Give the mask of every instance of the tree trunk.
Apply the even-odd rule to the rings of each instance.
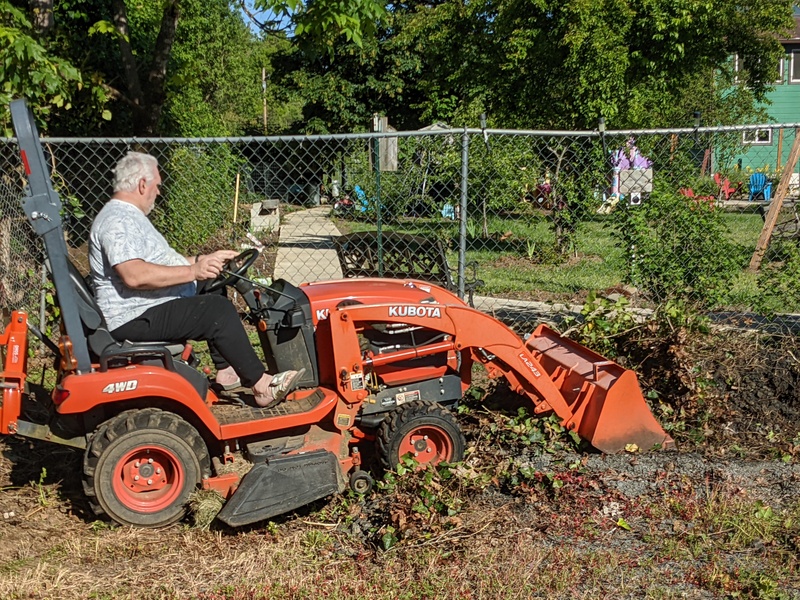
[[[165,87],[169,57],[175,40],[177,25],[180,13],[178,0],[165,1],[160,28],[150,65],[137,65],[130,42],[130,33],[125,0],[112,0],[113,20],[119,34],[119,45],[123,66],[123,72],[127,89],[127,99],[133,110],[133,133],[137,136],[147,137],[159,134],[159,123],[166,97]],[[146,81],[146,87],[142,87],[142,80]],[[140,67],[143,71],[140,75]]]
[[[46,36],[50,34],[54,26],[53,5],[53,0],[29,0],[29,4],[32,16],[32,20],[34,28],[40,36]]]

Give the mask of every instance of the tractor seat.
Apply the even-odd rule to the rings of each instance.
[[[101,311],[86,280],[72,263],[68,261],[69,274],[75,291],[79,314],[87,336],[87,341],[91,352],[98,358],[111,348],[120,349],[126,346],[133,346],[134,342],[126,341],[120,342],[111,335]],[[135,342],[136,347],[149,346],[167,348],[172,356],[178,356],[183,352],[184,344],[169,343],[160,341],[152,342]]]
[[[68,269],[78,310],[92,358],[99,361],[101,371],[106,370],[110,361],[122,359],[130,360],[136,356],[140,362],[147,364],[158,364],[183,376],[197,391],[200,397],[205,399],[208,392],[209,383],[207,378],[195,368],[195,358],[193,352],[187,361],[179,360],[185,349],[185,343],[170,343],[161,341],[145,342],[118,341],[110,333],[105,320],[87,281],[68,259]]]

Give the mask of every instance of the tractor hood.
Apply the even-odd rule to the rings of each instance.
[[[300,288],[310,301],[315,326],[319,320],[327,317],[327,312],[349,304],[362,304],[366,305],[394,303],[411,304],[434,303],[467,306],[464,302],[452,293],[431,283],[409,279],[358,278],[328,281],[301,284]]]

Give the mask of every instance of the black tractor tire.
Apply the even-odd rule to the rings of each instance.
[[[403,405],[389,413],[378,429],[377,438],[377,452],[381,466],[386,470],[394,470],[404,455],[409,454],[423,467],[441,462],[456,462],[463,459],[465,444],[464,438],[456,419],[450,411],[435,402],[417,401]]]
[[[186,514],[189,497],[195,491],[203,476],[210,473],[210,460],[207,447],[195,428],[177,415],[154,408],[125,411],[100,425],[88,445],[84,457],[84,490],[95,514],[107,516],[118,524],[152,528],[163,527],[179,520]]]

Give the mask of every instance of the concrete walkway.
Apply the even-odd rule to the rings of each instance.
[[[284,279],[295,285],[305,282],[323,281],[342,278],[343,276],[333,241],[340,233],[330,218],[330,206],[320,206],[309,209],[299,210],[283,216],[280,232],[279,247],[274,270],[274,279]],[[520,301],[494,298],[483,296],[475,296],[475,307],[498,318],[512,321],[525,318],[532,318],[552,323],[565,314],[579,313],[581,307],[559,305],[554,307],[545,303]]]
[[[332,239],[341,234],[329,217],[331,206],[320,206],[293,212],[284,216],[280,228],[279,247],[274,270],[274,279],[284,279],[295,285],[306,282],[341,279],[343,276]]]

